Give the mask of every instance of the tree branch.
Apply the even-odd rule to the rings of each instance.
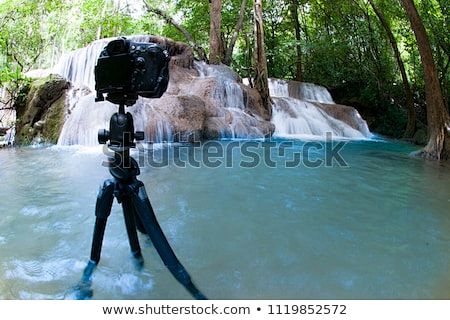
[[[237,22],[236,21],[235,29],[232,36],[226,52],[224,60],[224,64],[229,65],[231,64],[233,51],[236,42],[243,25],[244,18],[247,1],[248,0],[242,0],[242,1]]]
[[[173,25],[178,31],[182,33],[195,52],[196,52],[201,60],[208,61],[207,56],[205,51],[201,46],[196,43],[192,35],[182,26],[178,23],[171,17],[168,14],[157,8],[152,7],[148,2],[147,0],[143,0],[148,12],[155,14],[159,16],[169,24]]]

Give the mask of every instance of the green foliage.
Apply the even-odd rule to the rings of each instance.
[[[196,42],[208,51],[209,47],[210,17],[209,19],[209,1],[177,0],[179,1],[167,1],[173,4],[173,7],[167,11],[173,16],[182,17],[182,24],[194,38]],[[222,0],[222,26],[221,31],[224,44],[228,45],[235,28],[237,22],[242,0]],[[244,21],[244,33],[240,34],[251,33],[253,21],[251,9],[252,9],[252,0],[247,0],[246,13]],[[166,25],[163,30],[163,35],[167,36],[176,40],[185,41],[184,37],[171,25]]]
[[[22,1],[7,0],[0,3],[0,19],[1,23],[0,40],[0,87],[5,87],[9,94],[9,99],[16,100],[20,98],[21,89],[29,84],[30,80],[24,73],[39,65],[48,49],[49,44],[49,40],[56,31],[51,29],[47,23],[52,19],[53,12],[63,7],[64,0],[20,0]],[[2,101],[3,104],[9,101]]]
[[[80,31],[76,40],[77,44],[87,45],[89,43],[99,38],[104,38],[120,36],[120,35],[135,34],[136,26],[136,22],[132,17],[127,6],[119,7],[114,2],[106,0],[83,0],[81,3],[79,16],[80,20]]]
[[[99,38],[104,38],[143,33],[160,33],[162,25],[160,21],[148,15],[142,14],[143,7],[136,6],[136,1],[92,0],[4,0],[0,5],[1,30],[0,35],[0,62],[3,68],[6,64],[9,69],[17,69],[21,72],[25,72],[33,68],[47,68],[54,64],[63,53],[82,47]]]
[[[364,117],[368,119],[373,130],[392,136],[400,136],[404,128],[406,116],[404,109],[405,100],[401,85],[401,76],[385,32],[367,0],[299,0],[298,12],[302,36],[300,44],[302,49],[303,77],[304,81],[322,84],[331,90],[337,102],[350,104],[359,108]],[[295,78],[295,41],[294,26],[289,9],[290,0],[267,0],[265,7],[265,27],[266,47],[269,65],[269,77]],[[398,3],[385,0],[374,1],[389,21],[401,51],[407,70],[420,109],[424,109],[424,76],[416,41],[404,11]],[[415,0],[425,24],[432,43],[443,90],[448,102],[449,98],[449,54],[450,50],[449,32],[448,1],[434,0]],[[421,121],[427,120],[422,116]]]
[[[301,46],[303,80],[324,85],[331,90],[337,102],[355,105],[370,122],[374,130],[396,136],[404,125],[404,94],[401,87],[401,78],[386,33],[366,0],[264,0],[265,39],[269,76],[290,79],[294,78],[296,69],[296,45]],[[16,90],[26,79],[22,73],[32,68],[40,68],[52,66],[62,53],[84,46],[95,39],[134,34],[158,34],[182,41],[187,40],[176,28],[154,14],[145,13],[144,1],[86,0],[5,0],[0,2],[0,86],[10,83]],[[414,0],[427,30],[431,42],[444,95],[448,104],[450,91],[450,24],[448,0]],[[411,85],[415,90],[416,103],[423,109],[424,93],[424,76],[416,41],[404,11],[397,1],[383,0],[374,0],[389,22],[399,47]],[[196,43],[208,50],[210,25],[208,1],[180,0],[148,0],[151,5],[162,10],[181,24],[193,37]],[[252,58],[254,45],[252,0],[247,0],[244,24],[234,50],[232,66],[243,78],[252,76]],[[228,44],[235,27],[242,0],[222,0],[222,32],[224,44]],[[298,3],[297,10],[301,31],[301,41],[297,43],[291,9],[292,3]],[[394,126],[395,130],[387,129]]]
[[[396,138],[401,138],[403,132],[398,129],[406,127],[406,117],[404,112],[396,106],[391,105],[387,105],[383,111],[377,119],[374,125],[376,126],[378,132],[384,135]]]

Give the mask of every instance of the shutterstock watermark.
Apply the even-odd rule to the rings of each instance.
[[[211,141],[188,143],[175,143],[163,145],[137,144],[136,148],[132,155],[137,161],[140,167],[148,166],[158,168],[173,166],[183,168],[189,167],[196,168],[255,168],[261,166],[272,168],[292,168],[305,167],[309,168],[330,167],[349,167],[341,152],[349,141],[336,140],[331,133],[326,133],[326,141],[315,141],[301,142],[293,140],[274,140],[270,139],[258,141]],[[111,157],[115,154],[105,146],[103,150],[107,156]],[[108,167],[108,162],[104,161],[103,165]]]

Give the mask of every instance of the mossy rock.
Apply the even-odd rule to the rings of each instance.
[[[56,75],[51,75],[47,77],[35,80],[24,90],[29,90],[26,92],[26,98],[21,101],[16,101],[17,118],[16,129],[16,143],[20,145],[30,144],[37,138],[49,143],[56,143],[64,121],[66,92],[69,87],[69,82],[61,77]]]
[[[65,105],[66,98],[64,94],[54,102],[52,104],[48,109],[44,117],[43,122],[44,120],[44,125],[42,128],[42,138],[47,142],[52,143],[56,143],[58,139],[62,129],[64,123]]]
[[[27,145],[32,143],[34,138],[36,134],[35,130],[32,128],[30,124],[24,124],[21,128],[19,132],[18,130],[15,136],[15,143],[21,145]]]

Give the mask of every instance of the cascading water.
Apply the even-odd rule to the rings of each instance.
[[[89,94],[80,98],[74,98],[73,110],[71,115],[66,121],[64,125],[58,141],[58,145],[85,145],[92,146],[98,144],[97,135],[99,129],[108,128],[111,115],[117,111],[117,106],[107,101],[96,103],[94,94]],[[146,141],[154,143],[173,142],[172,130],[169,121],[160,114],[155,111],[147,99],[139,98],[135,105],[126,111],[133,114],[135,130],[146,132]]]
[[[9,96],[8,91],[4,88],[0,88],[0,145],[9,145],[14,143],[14,138],[15,132],[14,123],[16,116],[15,110],[9,109],[10,105]]]
[[[97,145],[97,129],[108,127],[109,116],[118,108],[108,102],[94,103],[94,68],[98,57],[101,51],[111,39],[103,39],[94,42],[85,48],[80,49],[63,56],[58,65],[53,68],[52,73],[59,74],[73,83],[72,87],[69,91],[68,101],[70,113],[66,120],[58,141],[58,145],[71,145],[75,144],[90,145]],[[265,136],[260,128],[262,120],[255,115],[250,115],[245,111],[246,107],[244,96],[238,77],[232,70],[224,66],[209,66],[204,63],[194,63],[199,75],[196,79],[203,79],[210,78],[215,84],[210,96],[204,97],[205,101],[210,101],[214,106],[216,114],[207,119],[209,124],[216,124],[215,128],[219,128],[219,138],[261,138]],[[176,131],[173,126],[173,110],[160,106],[165,102],[140,97],[135,105],[127,110],[134,116],[136,130],[144,131],[147,140],[155,143],[172,142]],[[195,92],[186,89],[178,92],[175,96],[180,96],[192,94],[202,96],[202,90]],[[134,36],[128,38],[133,41],[140,42],[149,42],[149,36]],[[165,96],[173,94],[168,92]]]
[[[321,137],[325,137],[326,133],[332,133],[334,137],[341,137],[357,139],[361,139],[365,138],[364,134],[341,121],[332,117],[322,110],[311,103],[293,98],[277,98],[273,97],[274,104],[273,109],[272,121],[275,125],[275,131],[274,136],[285,137],[306,137],[310,136]]]
[[[106,101],[101,103],[95,103],[95,96],[93,92],[95,87],[94,68],[100,53],[107,44],[107,43],[116,38],[108,38],[95,41],[86,47],[77,50],[64,55],[52,70],[52,73],[58,74],[71,81],[72,85],[68,93],[68,107],[71,113],[67,118],[64,124],[62,131],[58,140],[58,145],[72,145],[76,144],[85,145],[97,145],[97,135],[98,129],[104,128],[108,128],[111,115],[117,111],[117,106]],[[162,115],[155,112],[150,99],[145,99],[140,97],[136,104],[126,111],[132,113],[135,119],[135,130],[146,132],[147,141],[156,143],[169,142],[173,141],[171,125],[169,121]],[[130,36],[129,39],[136,42],[149,42],[149,36]],[[151,123],[155,124],[152,126],[148,125]]]
[[[304,83],[293,86],[286,81],[274,79],[270,79],[270,88],[274,103],[271,122],[275,125],[275,136],[310,136],[323,137],[328,131],[339,137],[360,139],[371,136],[367,126],[356,111],[350,115],[346,115],[354,124],[350,125],[332,114],[321,103],[329,105],[334,104],[330,94],[324,87]],[[238,75],[224,65],[212,66],[202,62],[195,62],[195,68],[199,75],[191,79],[193,83],[197,83],[196,92],[191,92],[191,88],[180,89],[181,83],[172,84],[175,91],[168,96],[198,95],[203,98],[207,106],[206,130],[215,130],[220,138],[242,139],[255,138],[264,138],[267,134],[267,122],[248,108],[248,93],[244,88]],[[118,108],[108,102],[94,103],[94,67],[101,51],[111,39],[103,39],[94,42],[86,47],[64,55],[52,71],[71,81],[72,86],[68,93],[67,101],[69,112],[58,141],[58,145],[97,145],[97,129],[107,128],[110,117]],[[178,129],[175,118],[178,110],[165,108],[165,99],[152,100],[140,97],[136,104],[127,110],[135,116],[135,128],[146,133],[147,140],[156,143],[175,141],[173,135]],[[128,38],[136,42],[150,42],[150,36],[133,36]],[[208,93],[198,88],[203,82],[215,84]]]
[[[219,102],[222,107],[226,108],[245,109],[243,90],[237,82],[238,76],[231,71],[231,69],[220,67],[222,66],[216,66],[208,65],[204,62],[196,62],[195,65],[201,77],[213,77],[217,79],[218,84],[213,94],[213,98]]]
[[[58,62],[52,69],[52,73],[58,74],[75,84],[83,85],[93,90],[95,86],[94,69],[95,66],[100,53],[107,44],[111,41],[118,38],[106,38],[104,39],[96,40],[85,47],[68,53],[63,55]],[[135,42],[149,42],[149,36],[138,35],[127,37],[127,38]]]
[[[347,107],[346,111],[350,111],[349,117],[353,126],[330,115],[324,105],[334,105],[333,108],[344,108],[343,106],[335,105],[333,100],[327,89],[321,86],[308,83],[298,83],[277,79],[269,79],[269,90],[274,103],[272,111],[272,122],[275,126],[274,136],[282,137],[325,138],[327,133],[332,133],[334,137],[354,139],[362,139],[369,138],[371,135],[366,123],[355,109]]]
[[[302,83],[290,81],[279,79],[269,78],[269,89],[271,97],[290,97],[295,98],[300,100],[323,103],[329,104],[333,104],[335,103],[331,96],[329,92],[325,87],[318,85],[310,83]]]
[[[261,120],[256,116],[250,115],[245,111],[246,107],[244,96],[244,92],[239,83],[239,76],[230,69],[222,65],[216,66],[208,65],[204,62],[195,62],[195,66],[199,73],[200,77],[214,77],[218,81],[212,96],[213,101],[228,112],[228,116],[222,117],[226,122],[223,129],[220,133],[220,139],[244,139],[249,138],[253,139],[264,138],[264,133],[257,127],[257,122]]]
[[[334,102],[328,90],[324,87],[309,83],[301,83],[299,87],[299,94],[303,99],[303,100],[320,102],[321,103],[329,103],[334,104]]]

